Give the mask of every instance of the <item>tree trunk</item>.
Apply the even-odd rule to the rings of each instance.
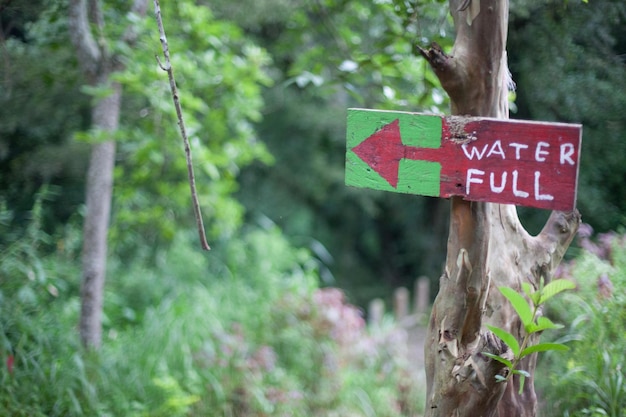
[[[506,371],[501,363],[487,358],[482,352],[506,356],[511,354],[507,346],[485,328],[486,324],[497,326],[513,334],[520,340],[523,336],[523,327],[513,308],[496,288],[506,285],[520,291],[523,281],[537,288],[541,278],[548,282],[575,234],[580,220],[578,213],[553,212],[541,233],[536,238],[529,235],[519,221],[515,206],[469,201],[456,197],[451,199],[451,212],[446,264],[430,319],[425,349],[427,388],[426,417],[535,416],[537,403],[532,377],[527,379],[522,394],[518,396],[519,382],[515,377],[508,383],[498,383],[495,376]],[[510,81],[505,51],[508,25],[508,0],[449,0],[456,31],[456,38],[452,54],[448,57],[435,43],[429,51],[419,49],[431,65],[451,99],[452,114],[500,118],[508,118],[507,85]],[[531,355],[520,366],[533,375],[537,356]]]
[[[112,139],[93,145],[87,176],[86,187],[86,215],[84,225],[82,262],[83,273],[81,291],[81,313],[79,327],[81,339],[85,346],[97,348],[101,345],[101,324],[107,253],[107,240],[113,184],[113,176],[116,144]],[[113,134],[118,128],[121,99],[121,87],[118,83],[113,85],[113,93],[97,103],[92,110],[92,123],[95,128]]]
[[[92,128],[109,136],[106,140],[93,145],[86,181],[86,214],[84,226],[82,261],[83,274],[81,288],[81,313],[79,325],[80,337],[84,346],[96,349],[100,347],[102,339],[101,323],[107,254],[107,240],[112,193],[116,146],[112,135],[118,130],[122,90],[121,85],[110,80],[110,75],[121,67],[116,57],[109,55],[106,42],[103,36],[104,23],[102,9],[99,0],[69,0],[69,27],[71,40],[76,49],[79,63],[89,84],[101,88],[108,88],[112,91],[105,97],[97,101],[92,109],[91,118]],[[147,0],[135,0],[132,6],[132,11],[140,15],[146,14]],[[129,26],[122,40],[128,43],[133,43],[137,34]],[[92,30],[92,25],[96,28],[99,38],[97,43]]]

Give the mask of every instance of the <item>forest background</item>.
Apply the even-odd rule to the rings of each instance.
[[[389,297],[395,286],[410,286],[417,276],[427,275],[436,289],[446,252],[448,201],[349,188],[343,184],[346,108],[355,107],[446,113],[449,103],[437,80],[413,46],[435,41],[449,49],[453,42],[447,4],[441,1],[281,0],[247,1],[182,1],[163,3],[163,14],[194,154],[199,194],[213,251],[205,255],[197,247],[183,155],[167,80],[153,58],[161,50],[153,18],[130,15],[126,1],[104,1],[107,37],[114,40],[130,23],[140,34],[133,49],[121,42],[111,45],[126,67],[114,76],[124,89],[115,174],[104,323],[106,352],[97,360],[79,355],[73,330],[77,320],[85,176],[90,146],[103,138],[103,133],[90,128],[89,105],[111,91],[86,86],[68,32],[67,1],[0,1],[0,238],[4,382],[22,369],[34,384],[65,375],[59,392],[33,391],[25,402],[22,383],[4,384],[3,405],[15,415],[32,415],[40,404],[43,416],[90,410],[109,415],[198,413],[202,407],[243,410],[293,410],[300,391],[317,393],[302,416],[344,404],[335,395],[346,395],[365,410],[364,392],[374,408],[391,398],[405,416],[420,406],[395,397],[404,380],[397,362],[388,394],[348,383],[344,374],[323,387],[316,383],[328,369],[314,360],[304,367],[302,358],[316,352],[323,363],[330,345],[348,344],[327,331],[335,326],[363,330],[356,311],[339,293],[321,291],[320,287],[340,287],[353,305],[363,306],[374,297]],[[626,84],[626,7],[621,0],[576,1],[512,0],[508,47],[510,69],[518,88],[511,94],[513,118],[584,124],[578,203],[584,222],[597,232],[619,231],[626,223]],[[206,346],[225,346],[235,350],[221,370],[194,376],[199,361],[220,362],[218,350]],[[108,359],[120,379],[147,381],[137,391],[116,388],[113,377],[100,372]],[[522,222],[535,233],[549,213],[521,208]],[[251,369],[256,382],[225,380],[239,365]],[[152,340],[153,354],[127,348],[131,340]],[[322,315],[329,303],[345,313],[340,324]],[[355,368],[362,377],[366,365],[377,376],[385,358]],[[212,384],[213,404],[198,400],[207,384]],[[390,331],[370,342],[389,350]],[[212,316],[207,328],[181,324]],[[311,303],[311,312],[296,310],[298,296]],[[278,329],[292,319],[298,323],[288,335]],[[134,376],[128,357],[143,363]],[[569,257],[587,256],[584,248],[573,248]],[[117,390],[112,397],[125,400],[107,404],[107,390]],[[354,389],[339,394],[334,383]],[[301,366],[297,372],[280,373],[291,366]],[[268,392],[267,387],[299,387]],[[254,373],[258,367],[265,369],[264,377]]]

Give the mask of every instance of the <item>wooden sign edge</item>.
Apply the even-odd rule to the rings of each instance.
[[[567,210],[537,207],[531,205],[527,205],[511,203],[494,203],[497,204],[508,204],[519,206],[548,210],[571,211],[575,210],[578,198],[578,190],[580,171],[580,165],[582,146],[582,135],[583,125],[579,123],[551,122],[515,119],[506,119],[487,117],[456,115],[444,115],[440,114],[381,109],[347,108],[347,118],[351,113],[358,112],[397,114],[417,116],[437,117],[444,121],[453,123],[460,119],[465,124],[472,122],[477,122],[486,121],[505,124],[513,124],[541,126],[549,126],[554,128],[565,127],[569,129],[575,129],[578,133],[576,143],[577,148],[576,167],[575,171],[573,195],[570,203],[571,207]],[[411,194],[407,192],[384,187],[388,189],[374,188],[370,188],[374,190]],[[464,194],[459,194],[457,195],[468,201],[482,201],[489,202],[488,199],[466,199]],[[348,141],[346,144],[346,155],[345,162],[348,163],[348,154],[354,147],[348,147]],[[345,184],[349,186],[363,188],[368,188],[370,187],[348,183],[346,178]],[[440,195],[434,197],[450,199],[451,195],[444,196]],[[416,194],[414,195],[429,196],[422,194]]]

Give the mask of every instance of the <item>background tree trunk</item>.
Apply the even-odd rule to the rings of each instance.
[[[505,356],[510,354],[508,347],[483,326],[489,324],[502,328],[521,339],[523,327],[514,310],[496,288],[506,285],[520,291],[522,282],[528,282],[537,289],[541,277],[547,283],[575,234],[580,220],[578,213],[553,212],[541,233],[536,238],[529,235],[519,221],[515,206],[465,201],[460,198],[452,198],[446,266],[440,281],[440,289],[430,318],[425,350],[427,389],[426,415],[432,417],[535,416],[537,402],[532,378],[527,378],[522,395],[518,395],[519,381],[515,378],[508,384],[496,382],[495,376],[504,372],[503,365],[486,357],[482,351]],[[510,82],[505,50],[508,24],[508,0],[450,0],[450,8],[455,24],[456,38],[452,54],[448,57],[435,43],[429,51],[419,49],[431,65],[451,99],[452,114],[502,118],[508,118],[508,86]],[[536,355],[531,355],[521,366],[532,375],[536,364]]]
[[[110,75],[121,66],[116,57],[109,55],[104,34],[104,23],[101,5],[98,0],[71,0],[69,7],[69,26],[71,39],[76,49],[79,62],[89,85],[110,89],[110,93],[105,97],[97,101],[92,108],[91,119],[93,129],[106,135],[107,139],[93,145],[86,179],[86,213],[84,227],[82,261],[83,274],[81,288],[81,313],[79,327],[81,341],[84,346],[96,349],[100,347],[102,339],[101,323],[104,286],[106,273],[107,241],[112,193],[116,146],[112,136],[118,128],[121,103],[122,87],[117,83],[111,82]],[[141,15],[146,14],[147,0],[135,0],[131,11]],[[122,40],[132,43],[137,34],[129,27]],[[92,26],[98,31],[98,42],[94,37]]]
[[[82,264],[83,272],[81,291],[81,313],[79,326],[81,339],[84,345],[96,348],[101,345],[101,324],[107,253],[107,240],[113,184],[113,173],[115,162],[115,155],[116,143],[112,139],[93,145],[87,176],[86,187],[86,214],[84,226]],[[92,123],[95,128],[113,133],[118,128],[121,99],[121,87],[115,83],[113,93],[96,104],[92,112]]]

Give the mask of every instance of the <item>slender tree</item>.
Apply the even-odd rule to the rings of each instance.
[[[82,343],[87,347],[97,349],[101,344],[101,323],[104,285],[106,272],[107,242],[113,182],[113,174],[116,145],[112,135],[118,129],[122,92],[121,84],[111,80],[111,73],[122,68],[122,62],[111,52],[104,34],[105,25],[101,1],[96,0],[71,0],[69,6],[69,26],[71,38],[77,52],[78,59],[87,82],[91,86],[108,90],[105,96],[96,100],[91,110],[91,122],[93,130],[101,133],[103,139],[93,144],[86,181],[86,214],[84,225],[82,264],[83,272],[81,288],[81,311],[79,329]],[[130,11],[142,15],[146,13],[147,0],[135,0]],[[122,42],[132,43],[137,35],[130,26],[123,36]]]
[[[527,379],[522,392],[518,394],[520,381],[515,377],[507,383],[497,382],[496,375],[506,372],[503,364],[486,356],[482,352],[505,356],[512,354],[506,344],[485,328],[487,324],[503,328],[521,340],[523,336],[523,327],[513,308],[496,288],[506,286],[521,291],[521,284],[527,282],[537,289],[541,280],[548,282],[576,232],[580,221],[578,212],[553,212],[539,235],[534,237],[528,234],[519,221],[515,206],[469,201],[454,197],[451,201],[451,216],[445,270],[440,280],[440,289],[430,318],[425,351],[427,382],[427,398],[426,415],[430,417],[535,416],[537,403],[532,377]],[[507,86],[510,82],[506,56],[506,45],[509,9],[507,0],[450,0],[449,4],[455,25],[456,37],[452,53],[448,55],[435,43],[428,51],[417,47],[430,64],[450,98],[452,114],[502,118],[508,118]],[[522,362],[521,367],[533,375],[537,355],[531,355]],[[538,342],[533,334],[532,343]]]

